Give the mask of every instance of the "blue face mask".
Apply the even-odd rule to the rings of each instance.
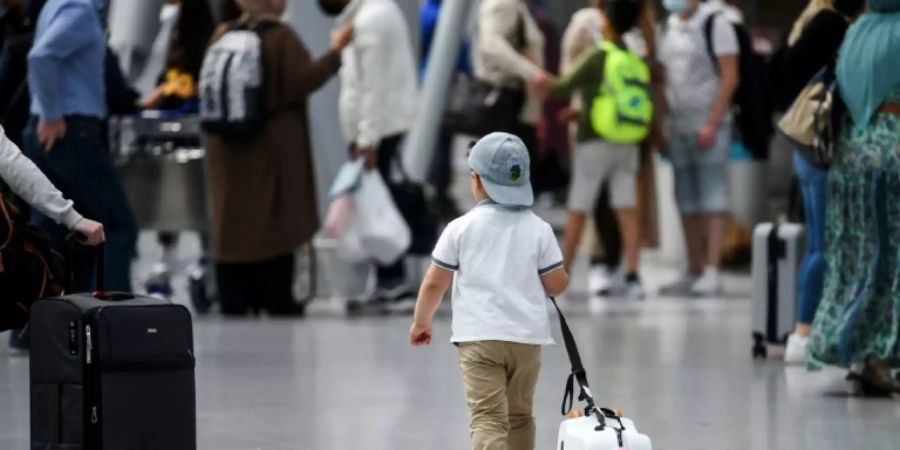
[[[681,13],[685,11],[689,8],[689,0],[663,0],[663,7],[668,11],[673,14],[677,14]]]

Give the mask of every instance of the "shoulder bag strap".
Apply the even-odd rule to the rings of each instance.
[[[605,425],[605,419],[596,406],[591,392],[589,388],[585,370],[573,335],[561,310],[558,305],[555,298],[551,297],[551,300],[558,314],[560,321],[560,326],[565,347],[570,361],[571,371],[567,381],[561,411],[563,415],[567,415],[572,409],[574,405],[574,385],[576,380],[580,391],[578,399],[587,402],[586,413],[596,413],[601,423]]]

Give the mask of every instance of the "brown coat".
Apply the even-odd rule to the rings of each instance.
[[[249,263],[262,261],[287,254],[309,241],[319,227],[307,110],[307,98],[340,69],[340,52],[330,51],[315,61],[296,35],[288,26],[276,26],[265,32],[263,43],[263,72],[269,118],[261,135],[248,142],[231,142],[211,135],[209,141],[209,176],[213,256],[216,263]],[[220,38],[227,29],[223,27],[216,32],[214,39]]]

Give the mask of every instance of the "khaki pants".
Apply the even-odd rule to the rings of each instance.
[[[459,361],[471,416],[470,432],[473,450],[533,450],[535,443],[535,425],[532,413],[532,403],[541,364],[541,346],[498,341],[465,342],[459,345]]]

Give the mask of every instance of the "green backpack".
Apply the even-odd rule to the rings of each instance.
[[[623,144],[633,144],[642,142],[650,132],[653,115],[653,105],[650,92],[650,71],[645,62],[631,51],[622,49],[612,42],[604,41],[600,45],[605,54],[604,71],[604,81],[591,107],[591,122],[596,134],[611,142]]]

